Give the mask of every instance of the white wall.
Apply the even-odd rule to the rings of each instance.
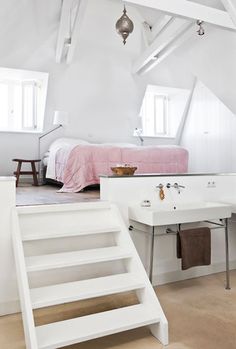
[[[235,62],[236,60],[236,32],[222,29],[214,27],[204,24],[205,32],[205,36],[198,36],[196,33],[196,37],[190,40],[180,47],[174,54],[177,65],[184,65],[187,70],[197,77],[230,109],[236,114],[235,84],[236,76]]]
[[[195,87],[188,116],[182,136],[181,145],[187,148],[189,152],[189,172],[212,172],[217,173],[232,172],[236,172],[236,153],[235,155],[236,141],[235,137],[236,129],[236,116],[205,86],[199,81],[198,81]]]
[[[59,22],[61,0],[52,1],[28,0],[21,2],[14,0],[10,0],[1,4],[2,19],[0,23],[0,66],[12,68],[35,70],[49,72],[49,85],[45,121],[45,130],[51,129],[54,110],[64,110],[69,111],[71,119],[70,124],[64,132],[69,136],[84,138],[92,142],[112,141],[139,142],[132,137],[133,129],[138,126],[138,114],[147,83],[184,88],[190,88],[193,80],[193,75],[183,73],[185,66],[176,66],[175,61],[170,58],[145,77],[132,76],[131,67],[134,59],[138,57],[143,49],[142,35],[140,29],[140,20],[134,8],[127,6],[128,13],[135,23],[135,30],[128,40],[125,47],[114,29],[116,21],[122,13],[122,5],[119,1],[101,0],[88,0],[88,5],[83,22],[75,56],[70,66],[55,63],[55,52]],[[11,163],[11,158],[18,157],[32,158],[37,156],[38,135],[0,133],[0,174],[11,174],[15,165]],[[61,130],[43,140],[42,150],[46,149],[51,140],[63,134]],[[146,144],[154,142],[151,138]],[[160,139],[160,143],[167,142]]]

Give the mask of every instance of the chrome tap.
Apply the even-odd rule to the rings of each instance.
[[[180,194],[180,190],[181,188],[185,188],[185,186],[181,185],[180,185],[177,183],[175,183],[172,185],[169,183],[168,182],[166,186],[168,189],[172,187],[176,189],[177,189],[178,193],[179,194]]]
[[[143,146],[144,140],[142,136],[142,130],[143,129],[135,128],[134,133],[134,135],[138,137],[140,141],[140,145]]]

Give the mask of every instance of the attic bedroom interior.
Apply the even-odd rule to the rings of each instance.
[[[0,226],[0,349],[54,349],[58,348],[101,349],[236,349],[236,103],[234,82],[236,78],[236,0],[15,0],[1,0],[0,81]]]

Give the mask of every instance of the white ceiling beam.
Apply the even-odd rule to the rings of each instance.
[[[141,74],[151,70],[178,47],[191,35],[194,35],[190,29],[196,24],[183,19],[177,17],[175,20],[170,22],[168,26],[166,26],[165,30],[160,33],[154,41],[143,53],[134,63],[133,68],[133,74]]]
[[[139,74],[141,75],[148,72],[153,69],[153,68],[159,64],[186,41],[191,37],[194,35],[190,29],[194,26],[194,23],[188,23],[190,24],[183,25],[182,30],[178,31],[178,36],[175,38],[164,48],[157,54],[156,55],[155,59],[153,60],[144,67],[141,70]]]
[[[163,15],[163,16],[151,29],[152,37],[152,41],[157,37],[166,26],[172,19],[173,21],[173,17],[168,15]]]
[[[83,20],[87,5],[88,1],[86,0],[78,0],[78,3],[75,18],[72,31],[71,39],[71,43],[68,50],[66,61],[67,64],[70,64],[73,58],[77,44],[79,36],[81,33],[81,29]]]
[[[151,28],[149,24],[145,21],[143,21],[142,24],[142,33],[145,46],[146,47],[148,47],[152,41],[151,30]]]
[[[69,29],[70,31],[70,23],[71,9],[74,0],[63,0],[62,3],[61,13],[59,29],[56,50],[56,62],[58,63],[62,62],[64,49],[65,45],[65,40],[69,38],[70,34]]]
[[[148,47],[155,39],[166,27],[174,18],[174,17],[166,15],[164,15],[152,26],[145,21],[143,21],[142,25],[142,29],[144,38],[145,46]]]
[[[125,0],[126,4],[127,3],[143,6],[159,10],[173,16],[181,17],[194,20],[199,19],[210,24],[232,30],[236,30],[236,26],[231,19],[228,13],[224,11],[189,1],[185,0]]]
[[[235,0],[221,0],[225,8],[229,14],[232,20],[236,27],[236,4]]]

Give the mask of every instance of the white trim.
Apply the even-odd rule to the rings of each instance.
[[[20,301],[18,300],[10,300],[12,301],[5,302],[1,302],[0,305],[0,316],[3,316],[18,313],[21,311],[20,305]]]
[[[194,268],[194,272],[193,270],[185,270],[187,271],[177,270],[163,273],[159,274],[155,274],[153,277],[153,284],[154,286],[161,285],[174,282],[191,279],[194,278],[198,278],[203,276],[210,275],[222,272],[226,271],[225,270],[225,263],[223,262],[218,262],[220,263],[215,263],[208,266],[198,267]],[[234,261],[230,261],[230,270],[232,270],[236,269],[236,260],[232,260]]]
[[[23,131],[19,130],[0,130],[0,133],[16,133],[23,134],[21,133],[26,134],[41,134],[44,132],[41,130],[21,130]]]

